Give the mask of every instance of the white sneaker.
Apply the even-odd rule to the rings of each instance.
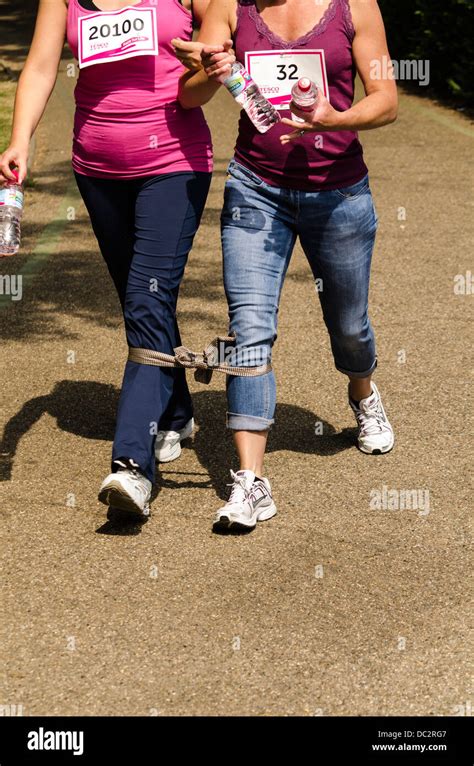
[[[120,467],[118,471],[107,476],[100,488],[98,499],[104,504],[121,510],[133,512],[145,516],[150,514],[149,500],[151,496],[152,484],[138,469],[138,464],[131,459],[120,459],[113,461]]]
[[[394,447],[394,435],[392,427],[387,418],[377,386],[372,382],[372,394],[359,402],[359,406],[356,405],[349,395],[349,403],[354,413],[359,426],[358,445],[362,452],[370,454],[381,454],[389,452]]]
[[[155,443],[155,457],[158,462],[170,462],[180,457],[181,453],[181,441],[191,436],[194,429],[194,420],[192,417],[185,426],[180,431],[158,431]]]
[[[242,470],[235,472],[230,470],[233,481],[231,493],[227,503],[217,511],[213,526],[214,529],[250,529],[255,528],[257,521],[262,521],[270,519],[276,514],[277,510],[272,498],[270,482],[265,478],[256,480],[256,476],[252,471]]]

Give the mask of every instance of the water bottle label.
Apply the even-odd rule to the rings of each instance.
[[[247,52],[245,56],[245,67],[263,94],[275,108],[283,110],[288,109],[291,98],[291,90],[301,77],[306,77],[313,81],[329,100],[329,91],[326,70],[325,54],[324,50],[311,49],[295,50],[275,50]]]
[[[4,187],[0,189],[0,207],[11,207],[16,208],[20,210],[23,208],[23,203],[24,197],[23,192],[17,189],[9,187]]]
[[[241,94],[249,85],[252,81],[252,79],[246,72],[240,71],[230,76],[226,81],[226,87],[232,95],[235,98]]]

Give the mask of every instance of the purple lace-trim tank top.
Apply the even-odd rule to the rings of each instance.
[[[299,140],[282,147],[280,136],[290,130],[286,125],[278,124],[265,134],[259,134],[242,110],[235,153],[235,159],[271,185],[307,191],[329,190],[355,184],[367,174],[367,168],[363,159],[363,150],[355,131],[339,131],[307,134]],[[352,106],[354,95],[355,66],[352,55],[352,43],[354,36],[349,0],[332,0],[320,22],[307,34],[295,41],[284,41],[271,31],[262,19],[254,0],[238,0],[237,25],[234,40],[237,60],[246,64],[246,54],[264,51],[316,51],[325,68],[330,102],[337,111],[344,111]],[[276,70],[279,76],[293,74],[295,70],[288,68]],[[289,110],[283,110],[280,116],[291,116]],[[256,75],[257,84],[263,85]]]

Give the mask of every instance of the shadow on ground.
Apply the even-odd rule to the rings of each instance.
[[[11,480],[15,457],[20,441],[46,412],[55,419],[60,429],[80,437],[95,440],[112,441],[119,395],[119,391],[115,386],[91,381],[75,381],[65,380],[57,383],[51,393],[28,400],[22,407],[6,424],[0,444],[0,481]],[[198,488],[213,487],[220,497],[224,497],[229,468],[236,463],[230,432],[225,427],[226,396],[224,391],[205,390],[195,393],[193,397],[196,423],[199,427],[192,444],[199,462],[206,471],[198,474],[173,469],[170,465],[160,471],[157,483],[158,487],[179,488],[191,487]],[[338,434],[332,425],[322,420],[314,413],[298,406],[283,403],[277,406],[276,425],[270,435],[268,452],[285,451],[329,456],[351,447],[354,442],[355,429],[345,429]],[[323,435],[315,436],[315,421],[323,423]],[[192,476],[203,476],[202,480]]]
[[[225,428],[226,396],[224,391],[202,390],[193,395],[196,422],[199,428],[193,441],[192,446],[200,463],[209,475],[209,480],[205,486],[212,486],[220,498],[227,498],[228,494],[226,486],[229,481],[229,469],[236,466],[236,461],[231,432]],[[270,433],[267,453],[283,451],[330,456],[349,448],[353,447],[356,429],[345,429],[338,434],[330,423],[321,419],[316,413],[293,404],[282,403],[277,405],[276,422]],[[171,487],[183,487],[182,482],[171,477],[177,475],[171,467],[162,469],[161,485]],[[315,421],[322,423],[323,435],[315,435]]]
[[[11,479],[15,456],[21,440],[45,413],[56,419],[57,425],[60,429],[83,438],[98,440],[111,440],[113,436],[118,397],[118,390],[112,385],[87,381],[70,381],[66,380],[57,383],[49,394],[33,398],[23,404],[20,410],[6,423],[0,445],[0,481],[7,481]]]

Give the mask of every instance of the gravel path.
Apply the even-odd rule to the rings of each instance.
[[[1,262],[1,275],[22,276],[22,300],[0,294],[2,392],[0,505],[4,526],[3,567],[8,617],[1,628],[9,662],[9,679],[1,703],[23,705],[24,715],[282,714],[287,715],[450,715],[462,713],[469,699],[468,644],[466,626],[469,477],[472,458],[467,449],[473,421],[467,402],[472,366],[469,342],[474,286],[466,274],[472,266],[473,213],[471,189],[474,130],[466,119],[425,99],[402,95],[400,118],[394,126],[362,135],[380,222],[372,287],[372,316],[377,333],[380,363],[377,380],[397,434],[397,448],[388,456],[368,457],[356,451],[353,416],[347,405],[345,380],[334,369],[311,274],[298,247],[284,288],[275,361],[280,400],[267,463],[279,509],[278,517],[244,537],[212,535],[211,520],[235,461],[225,425],[224,379],[216,375],[209,388],[192,382],[198,431],[180,460],[161,471],[151,520],[133,527],[106,516],[95,495],[108,466],[115,410],[126,348],[117,302],[74,185],[69,165],[73,78],[65,55],[56,89],[38,133],[33,169],[34,187],[28,190],[22,254]],[[197,349],[226,327],[218,226],[226,164],[233,153],[237,111],[224,92],[206,110],[215,141],[216,168],[211,194],[182,289],[179,313],[184,344]],[[416,491],[418,506],[403,510],[373,508],[375,495],[399,498],[402,490]],[[24,53],[31,15],[24,13],[24,24],[0,58],[18,63]],[[4,33],[11,2],[0,2],[0,34]]]

